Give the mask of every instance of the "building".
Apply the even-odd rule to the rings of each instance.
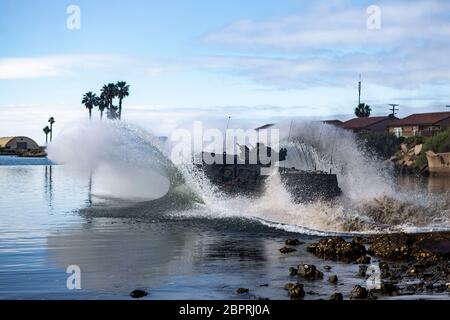
[[[39,150],[40,148],[38,144],[33,140],[30,138],[23,136],[17,136],[15,137],[0,137],[0,148],[2,148],[6,150],[16,151],[33,150]]]
[[[347,121],[343,122],[342,127],[347,130],[350,130],[356,133],[363,132],[377,132],[381,133],[383,132],[387,132],[389,124],[399,119],[391,115],[389,116],[382,116],[370,117],[354,118]]]
[[[429,113],[413,114],[405,118],[396,120],[389,124],[389,131],[399,137],[424,136],[432,136],[441,131],[446,129],[450,127],[450,112],[435,112]]]

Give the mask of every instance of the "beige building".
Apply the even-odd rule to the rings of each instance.
[[[17,136],[15,137],[0,137],[0,148],[13,151],[24,150],[39,150],[40,148],[39,146],[35,141],[30,138],[23,136]]]

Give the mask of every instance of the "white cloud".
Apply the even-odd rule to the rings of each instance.
[[[381,10],[381,30],[369,30],[366,25],[368,15],[366,11],[367,7],[353,5],[349,2],[341,2],[336,6],[327,1],[315,1],[313,5],[299,14],[267,21],[243,20],[235,21],[220,29],[204,34],[201,38],[204,42],[222,45],[237,46],[249,49],[254,49],[260,47],[281,50],[304,50],[319,49],[354,46],[364,50],[366,46],[372,46],[397,47],[399,41],[440,40],[450,35],[449,15],[450,5],[449,1],[429,0],[412,2],[386,1],[377,3]]]
[[[144,76],[153,77],[166,73],[177,71],[178,66],[174,64],[169,64],[163,61],[156,61],[155,59],[136,56],[126,56],[114,54],[70,54],[68,55],[55,55],[36,57],[18,57],[0,58],[0,80],[15,79],[25,79],[55,77],[64,77],[78,75],[83,73],[105,71],[138,72]]]
[[[84,70],[103,68],[111,64],[120,60],[120,57],[106,54],[82,54],[80,55],[61,55],[37,57],[4,58],[0,58],[0,79],[12,79],[35,78],[51,77],[68,76],[73,75]]]
[[[315,1],[310,7],[295,15],[265,21],[245,20],[235,21],[220,29],[201,36],[202,43],[218,45],[231,49],[233,53],[207,57],[205,66],[211,69],[247,77],[256,82],[278,88],[288,88],[330,86],[343,86],[354,83],[358,73],[363,73],[365,81],[394,88],[419,88],[425,84],[442,84],[450,82],[450,2],[446,1],[433,0],[429,1],[383,1],[376,3],[381,8],[381,30],[369,30],[366,26],[367,15],[365,6],[355,5],[348,1],[341,1],[336,5],[331,5],[329,1]]]

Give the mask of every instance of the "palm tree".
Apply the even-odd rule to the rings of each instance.
[[[113,108],[113,100],[117,95],[117,87],[114,83],[110,83],[108,84],[103,86],[101,90],[101,92],[105,99],[107,100],[108,104],[107,108],[110,113],[112,112],[109,110]]]
[[[356,109],[355,107],[355,115],[360,118],[369,117],[372,111],[370,106],[365,104],[366,103],[360,103]]]
[[[50,128],[47,126],[43,128],[43,132],[45,133],[46,141],[46,146],[48,142],[48,135],[50,131]]]
[[[129,85],[124,81],[119,81],[116,83],[117,91],[117,96],[119,100],[118,115],[119,120],[121,120],[122,108],[122,102],[123,98],[129,96]]]
[[[82,104],[84,104],[88,110],[89,112],[89,119],[91,119],[92,115],[92,111],[93,107],[97,105],[98,101],[98,98],[96,94],[90,91],[85,94],[84,95],[82,99]]]
[[[107,111],[107,115],[108,119],[117,119],[118,117],[118,107],[113,105],[111,105],[109,109]]]
[[[100,119],[104,118],[103,117],[103,113],[104,111],[108,106],[108,102],[104,95],[103,94],[99,97],[97,97],[97,105],[99,109],[100,113]]]
[[[48,121],[50,124],[50,143],[52,140],[52,129],[53,123],[55,123],[54,117],[50,117]]]

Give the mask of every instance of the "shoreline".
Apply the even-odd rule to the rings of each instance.
[[[450,231],[442,231],[444,232],[404,233],[380,234],[349,237],[318,237],[319,241],[307,244],[296,239],[287,239],[280,251],[281,255],[288,255],[300,250],[308,252],[324,262],[339,262],[350,266],[357,264],[359,269],[354,278],[360,280],[366,280],[366,287],[360,284],[354,286],[351,292],[341,292],[336,286],[336,292],[329,297],[330,300],[357,299],[382,299],[390,297],[409,296],[409,299],[420,298],[424,295],[450,293]],[[286,283],[285,288],[290,299],[303,299],[307,293],[304,289],[310,281],[323,281],[326,274],[330,283],[337,283],[341,276],[339,273],[334,273],[332,267],[327,265],[321,267],[311,264],[300,264],[296,266],[289,266],[290,282]]]

